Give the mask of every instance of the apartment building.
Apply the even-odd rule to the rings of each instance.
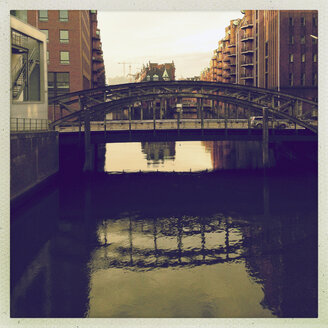
[[[225,37],[218,42],[217,55],[212,57],[210,64],[210,80],[214,81],[239,84],[271,89],[305,97],[309,99],[317,101],[318,61],[318,12],[307,10],[291,10],[287,11],[267,10],[244,10],[244,18],[230,21],[230,25],[225,30]],[[209,75],[201,74],[203,80],[208,80]]]
[[[97,26],[97,10],[29,10],[27,11],[12,11],[12,14],[41,30],[47,37],[48,86],[48,98],[67,93],[106,85],[105,84],[105,75],[100,38],[100,31]],[[59,108],[54,107],[49,101],[49,108],[48,115],[50,120],[54,120],[59,118],[61,114]]]

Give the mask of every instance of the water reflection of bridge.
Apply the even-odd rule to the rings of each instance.
[[[98,239],[101,245],[94,255],[95,270],[113,267],[118,268],[126,268],[132,270],[150,270],[165,267],[179,267],[216,264],[238,259],[242,257],[241,234],[225,220],[217,219],[202,219],[189,217],[171,218],[131,221],[131,219],[111,220],[104,221],[98,228]]]

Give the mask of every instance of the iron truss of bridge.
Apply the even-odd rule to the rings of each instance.
[[[124,129],[143,129],[137,123],[141,121],[152,121],[152,129],[160,129],[160,121],[169,119],[182,122],[189,112],[195,114],[191,119],[198,123],[201,129],[212,128],[207,123],[209,119],[215,119],[225,123],[221,127],[217,125],[216,128],[229,128],[228,124],[230,119],[248,119],[249,128],[249,117],[263,115],[263,108],[267,108],[269,116],[273,119],[285,119],[289,122],[311,131],[317,134],[317,126],[303,116],[305,111],[317,116],[318,106],[316,102],[300,97],[271,90],[233,84],[199,81],[157,81],[151,82],[121,84],[94,89],[84,90],[67,94],[50,99],[50,103],[61,112],[60,119],[56,120],[51,124],[53,128],[69,126],[77,126],[82,127],[89,122],[104,122],[103,128],[106,129],[106,123],[114,123],[122,120],[128,122]],[[193,99],[192,105],[184,105],[182,111],[177,105]],[[184,128],[183,126],[173,125],[174,128]],[[110,120],[105,118],[112,113]]]

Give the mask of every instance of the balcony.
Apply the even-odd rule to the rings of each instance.
[[[230,62],[230,66],[236,66],[236,62],[235,58],[231,58]]]
[[[230,62],[230,57],[227,56],[223,58],[223,62]]]
[[[253,79],[253,72],[246,72],[241,74],[241,79],[246,79],[244,80],[249,79]]]
[[[241,66],[245,66],[243,67],[250,66],[254,66],[254,64],[252,58],[246,58],[241,61]]]
[[[223,70],[230,70],[231,68],[229,64],[226,64],[223,66]]]
[[[230,48],[236,47],[236,44],[235,43],[231,43],[231,44],[227,46]]]
[[[252,46],[248,44],[244,44],[244,45],[241,50],[241,54],[253,54],[254,52],[254,50]]]
[[[236,49],[231,49],[230,52],[231,53],[227,56],[232,57],[236,56]]]
[[[241,41],[243,42],[248,41],[252,41],[254,38],[254,36],[252,32],[247,32],[245,31],[243,35],[242,37],[241,35]]]
[[[95,34],[92,35],[92,38],[98,40],[100,40],[100,31],[101,30],[97,29]]]
[[[101,56],[97,57],[99,56],[95,57],[94,55],[92,58],[92,61],[97,62],[103,62],[103,57]]]
[[[245,21],[243,26],[241,26],[241,29],[245,29],[253,27],[253,22],[250,20],[246,21]]]

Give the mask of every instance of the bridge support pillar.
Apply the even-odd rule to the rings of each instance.
[[[262,160],[263,168],[268,168],[269,166],[269,149],[268,145],[269,145],[268,125],[268,109],[267,107],[263,107],[263,126],[262,145]]]
[[[88,113],[87,112],[84,118],[84,148],[85,156],[83,172],[93,171],[93,161],[94,159],[93,148],[91,144],[90,124],[90,117]]]

